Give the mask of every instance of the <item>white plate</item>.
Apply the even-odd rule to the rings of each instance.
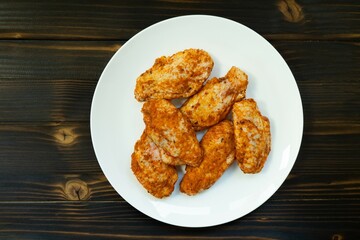
[[[94,94],[91,110],[91,134],[96,156],[105,175],[113,187],[129,204],[150,217],[169,224],[190,227],[202,227],[222,224],[244,216],[261,205],[273,195],[287,177],[296,159],[301,143],[303,128],[303,113],[300,95],[294,78],[288,66],[281,56],[264,38],[245,26],[230,20],[213,16],[194,15],[173,18],[160,22],[145,29],[126,42],[111,59],[101,76]],[[223,76],[233,65],[239,67],[247,73],[249,77],[247,96],[256,100],[262,113],[270,118],[272,137],[272,150],[263,170],[259,174],[251,175],[243,174],[235,163],[210,189],[191,197],[180,193],[178,186],[181,176],[174,191],[170,197],[163,199],[156,199],[146,192],[132,173],[130,163],[134,145],[139,138],[144,128],[141,111],[142,103],[135,101],[134,92],[136,78],[153,64],[155,59],[163,55],[169,55],[188,48],[200,48],[206,50],[213,57],[215,64],[211,76]]]

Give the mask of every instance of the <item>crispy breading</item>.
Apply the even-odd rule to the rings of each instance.
[[[174,190],[174,186],[178,178],[177,171],[175,167],[164,163],[161,159],[161,155],[159,149],[146,134],[145,130],[140,139],[136,142],[133,155],[132,153],[131,169],[138,180],[147,191],[154,196],[158,198],[168,197]]]
[[[184,163],[188,165],[195,166],[199,165],[202,158],[202,150],[198,141],[195,133],[189,121],[170,101],[163,99],[156,99],[154,100],[150,100],[144,103],[142,110],[144,117],[144,121],[146,125],[146,131],[148,135],[158,147],[162,148],[167,154],[177,159],[179,159]]]
[[[270,123],[267,117],[261,115],[256,103],[253,99],[246,99],[234,104],[232,112],[233,114],[234,127],[235,131],[236,153],[236,157],[239,166],[244,173],[256,173],[261,171],[266,161],[271,148],[271,142]]]
[[[224,120],[211,128],[207,131],[200,143],[204,151],[204,156],[200,165],[197,167],[186,166],[186,172],[180,184],[180,191],[189,195],[194,195],[210,187],[222,176],[225,171],[233,162],[235,158],[235,152],[234,131],[232,123],[228,120]]]
[[[172,156],[166,153],[166,151],[162,148],[160,147],[158,148],[160,156],[160,160],[167,164],[175,166],[180,165],[184,165],[185,163],[180,159]],[[147,131],[145,128],[144,132],[146,133]],[[150,138],[148,139],[151,141],[153,141]],[[154,142],[153,144],[155,144]]]
[[[138,77],[136,81],[135,94],[135,98],[139,101],[145,101],[149,99],[171,99],[183,97],[188,97],[196,93],[201,88],[203,83],[209,76],[212,70],[214,63],[210,55],[206,51],[198,49],[188,49],[177,53],[176,53],[169,57],[163,56],[157,59],[152,67]]]
[[[234,102],[245,97],[246,90],[248,82],[248,78],[246,74],[237,67],[232,67],[228,72],[224,78],[213,78],[207,82],[205,86],[201,90],[186,101],[180,109],[182,113],[188,117],[195,130],[201,130],[211,126],[223,120],[229,112]]]

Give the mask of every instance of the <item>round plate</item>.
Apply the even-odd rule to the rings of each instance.
[[[262,37],[252,30],[234,21],[214,16],[191,15],[169,19],[150,26],[136,35],[124,44],[111,59],[102,74],[95,91],[91,108],[91,133],[93,144],[98,161],[107,179],[118,193],[132,206],[150,217],[172,225],[191,227],[202,227],[222,224],[244,216],[261,205],[274,194],[287,177],[296,159],[301,143],[303,128],[303,114],[301,100],[298,88],[292,73],[281,55]],[[134,97],[134,89],[137,76],[152,66],[157,57],[169,55],[188,48],[198,48],[206,50],[212,57],[215,64],[211,76],[224,76],[231,66],[237,66],[247,73],[249,77],[247,97],[256,99],[262,114],[270,118],[272,138],[272,149],[263,170],[257,174],[244,174],[234,163],[212,187],[195,196],[188,196],[179,192],[179,185],[182,175],[181,171],[175,189],[171,196],[164,199],[158,199],[150,195],[139,183],[130,168],[131,156],[135,143],[140,137],[144,127],[141,111],[142,103],[137,102]]]

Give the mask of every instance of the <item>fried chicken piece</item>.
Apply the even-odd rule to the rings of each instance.
[[[233,162],[235,158],[235,152],[234,131],[232,123],[228,120],[224,120],[211,128],[207,131],[200,143],[204,150],[203,162],[197,167],[186,166],[186,172],[180,184],[180,191],[189,195],[194,195],[202,191],[211,187],[222,175],[225,171]]]
[[[244,173],[257,173],[261,171],[271,149],[271,142],[270,123],[267,117],[261,115],[256,103],[253,99],[246,99],[235,103],[233,106],[233,117],[235,133],[236,151],[236,157],[239,166]]]
[[[224,119],[229,112],[234,102],[243,99],[245,95],[248,82],[248,78],[246,74],[237,67],[232,67],[228,72],[224,78],[213,78],[207,82],[205,86],[201,90],[186,101],[180,109],[182,113],[188,117],[192,125],[196,131],[201,130],[214,125]]]
[[[198,141],[195,133],[189,121],[170,101],[163,99],[156,99],[154,100],[150,100],[144,103],[142,110],[144,117],[144,121],[146,125],[146,131],[148,135],[158,147],[163,149],[167,154],[179,160],[188,165],[195,166],[199,165],[202,159],[202,150]]]
[[[188,97],[196,93],[201,88],[203,83],[209,76],[212,70],[214,63],[210,55],[206,51],[198,49],[188,49],[177,53],[176,53],[169,57],[163,56],[157,59],[152,67],[138,77],[136,81],[135,94],[135,98],[139,101],[145,101],[149,99],[171,99],[183,97]]]
[[[161,159],[161,154],[158,148],[146,134],[145,131],[135,145],[134,152],[132,155],[131,168],[134,174],[138,180],[147,191],[154,196],[158,198],[168,197],[174,190],[174,186],[178,178],[177,172],[176,168],[165,163]]]

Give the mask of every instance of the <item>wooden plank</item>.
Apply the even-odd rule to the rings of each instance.
[[[0,122],[12,122],[17,121],[26,122],[30,122],[34,121],[39,122],[49,121],[53,122],[74,121],[89,121],[92,97],[96,86],[97,80],[65,80],[61,79],[43,80],[26,80],[0,80],[0,100],[1,98],[0,109]]]
[[[0,125],[0,150],[1,167],[0,171],[9,171],[9,173],[24,174],[31,172],[31,174],[51,173],[55,174],[70,173],[99,173],[99,167],[92,147],[90,135],[89,123],[73,123],[69,124],[63,123],[53,123],[48,125],[38,126],[31,123],[24,125],[19,124],[7,125]]]
[[[347,135],[325,136],[321,135],[317,136],[313,135],[304,135],[303,138],[301,147],[294,169],[300,173],[313,173],[322,174],[342,172],[345,173],[355,173],[360,171],[360,166],[355,159],[360,155],[360,135]]]
[[[99,173],[91,174],[81,173],[77,174],[71,173],[66,173],[60,174],[50,170],[48,174],[44,173],[40,174],[26,173],[21,174],[13,173],[5,173],[0,175],[0,202],[27,202],[58,201],[66,202],[69,201],[122,201],[122,199],[111,186],[99,168]]]
[[[0,97],[1,101],[0,106],[0,110],[1,114],[0,121],[43,121],[46,119],[53,119],[50,121],[81,120],[88,120],[92,96],[101,73],[114,53],[120,48],[121,44],[116,42],[94,42],[28,41],[11,41],[9,42],[0,42]]]
[[[279,0],[270,2],[266,0],[258,1],[227,1],[226,5],[222,0],[206,1],[161,0],[155,1],[106,1],[101,3],[94,1],[47,1],[43,0],[33,3],[17,0],[15,1],[3,1],[0,5],[1,10],[0,19],[0,39],[99,39],[126,40],[141,30],[159,21],[173,17],[190,14],[205,14],[222,16],[239,22],[251,28],[270,39],[359,39],[360,33],[358,12],[359,8],[358,2],[354,0],[338,1],[334,0],[326,1],[318,0],[314,1],[308,0]]]
[[[50,172],[47,174],[16,174],[2,173],[0,177],[0,202],[31,202],[54,201],[58,202],[79,201],[124,201],[120,195],[113,189],[99,169],[99,173],[93,174],[87,174],[83,173],[77,174],[58,174]],[[360,177],[355,172],[337,172],[333,169],[326,173],[319,171],[319,173],[313,173],[301,172],[295,167],[284,183],[271,199],[277,202],[283,202],[302,201],[306,202],[316,200],[340,200],[359,199]]]
[[[76,41],[0,41],[0,83],[4,80],[8,80],[23,79],[27,80],[27,86],[34,84],[29,80],[46,80],[50,79],[55,80],[94,80],[98,79],[105,66],[112,56],[121,46],[121,42],[100,42],[84,41],[80,42]]]
[[[236,238],[253,239],[282,239],[291,236],[297,239],[328,239],[337,235],[345,239],[356,239],[360,234],[358,227],[360,213],[359,200],[349,200],[343,201],[331,200],[303,202],[301,200],[287,203],[268,203],[242,218],[226,224],[211,228],[200,229],[182,228],[167,225],[151,219],[137,211],[124,202],[84,202],[56,203],[39,202],[27,203],[0,203],[1,222],[0,237],[8,238],[14,236],[18,239],[30,238],[63,239],[94,239],[102,237],[108,239],[112,238],[131,239],[135,238],[174,239],[232,239]]]
[[[106,41],[0,41],[0,81],[9,80],[56,80],[97,80],[106,65],[115,52],[119,49],[124,42]],[[344,83],[358,83],[358,77],[360,70],[358,67],[360,51],[360,46],[358,42],[298,41],[270,41],[287,62],[294,73],[295,78],[301,83],[306,82],[326,80],[326,83],[339,83],[339,79]],[[346,73],[346,78],[344,79],[344,73]]]
[[[60,125],[56,124],[47,126],[35,126],[30,124],[26,125],[0,125],[0,154],[1,164],[0,173],[19,174],[91,174],[101,173],[96,159],[91,142],[88,123],[64,123]],[[299,156],[295,166],[298,173],[328,173],[333,171],[337,171],[343,173],[354,173],[360,170],[360,161],[357,160],[360,153],[360,146],[359,135],[348,134],[350,135],[306,135],[304,136]]]
[[[21,41],[2,41],[0,45],[0,85],[0,118],[0,122],[24,121],[49,122],[74,121],[88,121],[92,97],[98,79],[106,64],[114,53],[122,44],[118,42],[85,42]],[[298,84],[303,101],[305,120],[305,133],[310,134],[322,134],[326,135],[339,134],[360,134],[360,114],[352,109],[359,109],[359,100],[360,88],[358,88],[360,71],[359,65],[360,48],[358,43],[345,42],[305,42],[291,41],[285,42],[273,41],[274,45],[286,60],[293,72]]]
[[[79,122],[81,123],[72,122],[68,123],[57,123],[38,125],[31,123],[16,123],[5,125],[0,125],[0,201],[57,201],[80,200],[99,200],[104,201],[120,199],[108,183],[99,166],[92,147],[89,129],[89,123]],[[358,174],[360,170],[360,162],[357,158],[360,154],[359,135],[349,134],[347,135],[305,135],[300,152],[294,167],[284,186],[284,191],[278,193],[279,198],[288,200],[307,196],[311,198],[320,198],[326,196],[335,199],[356,195],[360,186],[360,180]],[[130,157],[122,161],[130,161]]]
[[[25,122],[50,120],[56,122],[71,121],[78,120],[82,121],[89,120],[92,97],[93,92],[94,93],[97,81],[95,80],[65,80],[60,79],[56,80],[0,80],[1,87],[0,90],[0,99],[3,101],[0,103],[1,121],[9,122],[18,121],[27,121]]]

